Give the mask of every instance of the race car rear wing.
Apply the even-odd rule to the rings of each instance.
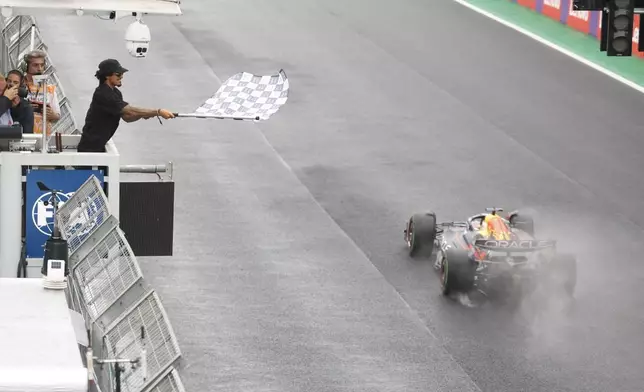
[[[490,251],[509,252],[530,252],[553,248],[556,246],[556,241],[552,240],[492,240],[480,239],[475,241],[475,246],[481,249]]]

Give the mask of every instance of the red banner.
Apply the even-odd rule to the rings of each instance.
[[[537,6],[537,0],[517,0],[517,3],[522,6],[535,10]]]
[[[571,0],[569,3],[568,14],[566,24],[576,30],[582,32],[586,34],[590,33],[590,11],[577,11],[572,9],[573,3]]]
[[[557,21],[561,21],[562,0],[543,0],[543,5],[541,13],[544,15],[549,17]]]
[[[639,25],[640,27],[640,15],[636,14],[634,18],[634,24],[633,22],[634,27],[633,32],[633,48],[632,46],[633,55],[636,56],[644,58],[644,53],[642,52],[638,52],[638,46],[640,30]]]

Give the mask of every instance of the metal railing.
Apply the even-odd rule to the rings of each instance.
[[[57,216],[63,238],[69,242],[69,271],[67,293],[70,308],[83,315],[92,339],[92,350],[96,357],[111,358],[136,357],[143,347],[142,340],[138,332],[143,328],[147,337],[146,376],[141,368],[125,369],[121,377],[121,390],[125,392],[139,392],[162,391],[186,392],[174,364],[182,356],[177,340],[158,294],[145,283],[141,269],[123,232],[119,227],[119,221],[110,212],[106,196],[97,177],[91,176],[58,211]],[[99,390],[113,391],[114,364],[105,364],[102,371],[97,372],[96,377]]]
[[[4,20],[2,30],[2,73],[4,74],[13,69],[24,70],[25,65],[24,60],[24,56],[32,50],[41,50],[48,54],[47,47],[44,42],[41,34],[34,17],[30,16],[14,16]],[[48,84],[56,85],[56,94],[58,98],[61,111],[61,118],[52,126],[52,133],[58,132],[62,134],[67,134],[78,133],[77,126],[72,110],[70,101],[65,94],[64,90],[56,72],[52,58],[47,54],[46,61],[47,66],[46,74],[51,75]]]

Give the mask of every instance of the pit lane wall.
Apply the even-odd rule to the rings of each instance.
[[[592,36],[599,41],[602,27],[601,24],[601,12],[597,11],[574,11],[572,8],[572,0],[506,0],[520,5],[535,11],[545,17],[550,18],[563,24],[575,30]],[[644,58],[644,52],[638,52],[637,47],[639,36],[640,15],[636,15],[634,23],[633,42],[633,57]]]

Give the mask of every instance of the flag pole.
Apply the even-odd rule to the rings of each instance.
[[[222,115],[207,114],[197,113],[173,113],[175,117],[192,118],[215,119],[227,119],[247,121],[260,121],[260,116],[255,115],[255,116],[249,115],[251,116],[244,116]]]

